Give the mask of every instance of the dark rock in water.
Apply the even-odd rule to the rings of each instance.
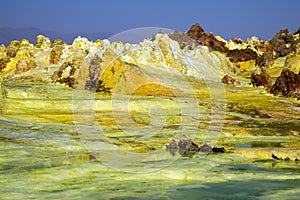
[[[179,140],[178,144],[178,148],[181,149],[187,150],[189,146],[192,141],[191,139],[185,140],[184,138],[183,140]]]
[[[281,159],[276,156],[277,155],[272,154],[272,158],[276,160],[280,160]]]
[[[277,96],[290,97],[300,98],[300,72],[297,74],[296,74],[288,69],[283,69],[285,70],[282,70],[281,74],[277,79],[274,85],[271,87],[270,92],[271,93]]]
[[[259,87],[257,86],[262,86],[266,87],[271,86],[271,79],[270,77],[266,72],[265,68],[263,67],[260,72],[258,72],[256,71],[252,73],[251,78],[251,84],[254,86]]]
[[[168,144],[166,146],[166,150],[170,152],[172,156],[176,156],[175,155],[178,149],[178,146],[175,140],[173,138],[172,141]]]
[[[188,147],[188,151],[198,152],[200,149],[198,145],[192,141],[189,145]]]
[[[199,152],[199,148],[197,144],[194,143],[191,139],[187,140],[183,140],[185,139],[178,141],[178,150],[181,155],[186,156],[192,157],[196,152]]]
[[[185,139],[179,140],[178,144],[175,143],[177,142],[173,139],[170,143],[166,145],[166,150],[168,151],[174,156],[177,151],[183,156],[191,157],[196,153],[200,151],[200,149],[198,145],[194,143],[191,139]]]
[[[195,151],[199,151],[199,149],[198,145],[194,143],[191,139],[187,140],[183,140],[185,139],[181,140],[178,143],[178,147],[180,150]]]
[[[287,55],[296,50],[296,47],[297,45],[300,41],[300,39],[298,39],[291,33],[290,33],[288,29],[282,29],[277,33],[275,35],[269,42],[272,46],[278,57],[282,57]]]
[[[201,146],[200,149],[201,152],[212,152],[212,147],[206,144],[205,144]]]
[[[223,147],[212,147],[206,144],[202,145],[200,148],[200,152],[212,152],[219,153],[223,153],[225,152],[225,148]]]
[[[223,147],[213,147],[212,150],[213,152],[220,153],[225,153],[225,148]]]
[[[191,157],[198,152],[208,152],[206,153],[213,152],[224,153],[225,151],[224,147],[212,147],[206,144],[205,144],[200,147],[190,139],[185,139],[179,140],[178,144],[175,143],[177,142],[173,139],[170,143],[166,145],[166,150],[168,151],[174,156],[177,151],[183,156],[186,156]]]
[[[222,83],[229,85],[240,85],[240,82],[237,81],[233,78],[228,75],[226,75],[221,79]]]
[[[287,157],[283,160],[288,161],[291,159],[288,157]]]
[[[172,140],[168,145],[167,143],[166,147],[167,150],[174,149],[178,149],[178,146],[175,140],[173,138]]]

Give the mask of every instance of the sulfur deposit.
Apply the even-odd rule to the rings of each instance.
[[[190,77],[201,80],[208,80],[218,82],[226,75],[238,80],[244,86],[250,83],[256,86],[271,87],[271,76],[275,82],[274,74],[278,77],[283,69],[288,68],[295,73],[299,73],[299,33],[290,33],[286,28],[279,31],[272,40],[265,42],[256,37],[244,41],[238,38],[234,38],[228,41],[205,31],[199,24],[195,24],[185,33],[174,32],[168,35],[160,32],[154,35],[152,39],[147,39],[137,44],[124,44],[120,42],[111,43],[107,40],[92,42],[78,36],[71,45],[57,39],[51,43],[50,39],[41,35],[37,36],[36,45],[30,44],[25,38],[22,42],[12,41],[8,47],[1,45],[0,72],[4,78],[13,79],[17,77],[38,78],[49,83],[53,82],[60,83],[72,88],[78,88],[107,93],[122,93],[126,94],[134,92],[138,84],[143,85],[142,89],[137,90],[139,94],[152,95],[170,95],[170,91],[162,88],[171,87],[165,84],[163,78],[158,75],[163,72],[165,77],[172,76]],[[161,92],[156,93],[151,89],[151,85],[162,89]],[[284,64],[277,66],[277,60]],[[40,73],[41,77],[33,77]]]
[[[118,198],[137,198],[137,194],[144,195],[146,191],[179,191],[181,196],[186,195],[181,188],[190,187],[192,195],[197,190],[215,193],[215,189],[224,190],[227,195],[215,197],[221,199],[231,198],[231,189],[235,188],[241,199],[263,197],[282,199],[293,197],[299,189],[300,131],[300,59],[299,30],[294,33],[282,28],[270,41],[263,41],[258,36],[245,40],[234,38],[227,41],[221,37],[205,31],[199,24],[194,24],[189,30],[182,33],[177,31],[167,34],[160,31],[138,43],[113,42],[107,39],[91,41],[79,35],[72,43],[67,43],[40,35],[36,37],[36,44],[31,44],[28,40],[12,41],[8,46],[0,45],[0,140],[1,144],[0,171],[9,177],[1,181],[3,193],[8,199],[21,199],[28,194],[35,195],[37,199],[48,199],[58,195],[72,198],[78,194],[77,188],[83,188],[82,192],[88,199],[100,191],[109,191],[103,196],[113,198],[117,187],[127,192],[128,182],[132,183],[136,191]],[[255,197],[239,186],[247,187],[258,190]],[[98,188],[92,187],[95,181],[100,184]],[[10,188],[23,188],[24,193]],[[153,193],[148,199],[156,198],[157,194]],[[278,197],[274,196],[274,191],[282,194]],[[176,183],[176,188],[167,188]],[[141,178],[147,182],[141,184]]]

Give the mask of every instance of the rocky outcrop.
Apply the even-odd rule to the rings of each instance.
[[[193,39],[186,34],[184,33],[180,33],[177,31],[174,32],[169,34],[168,36],[173,40],[178,42],[181,48],[182,49],[186,47],[191,50],[200,45]]]
[[[6,56],[1,58],[0,59],[0,72],[4,69],[6,68],[7,63],[11,62],[10,61],[10,58]]]
[[[50,64],[58,64],[60,60],[63,53],[64,46],[67,45],[64,41],[57,39],[59,40],[55,40],[51,43],[50,48],[52,48],[50,52],[50,61],[49,59]]]
[[[238,38],[233,38],[226,42],[226,46],[229,50],[240,49],[250,49],[254,51],[259,55],[261,55],[265,52],[273,52],[273,46],[257,37],[253,36],[254,37],[249,38],[244,41],[242,39]]]
[[[259,56],[258,55],[255,51],[249,48],[239,49],[229,49],[226,44],[226,43],[218,39],[211,33],[206,34],[201,26],[197,23],[197,24],[191,26],[190,30],[187,33],[188,36],[196,41],[199,45],[203,46],[207,46],[210,51],[216,51],[220,52],[224,54],[229,58],[231,62],[236,63],[251,60],[257,60]],[[234,43],[242,43],[242,40],[234,39],[236,40],[233,40]]]
[[[246,61],[251,60],[255,60],[255,62],[258,58],[258,56],[256,52],[250,49],[233,49],[235,50],[231,50],[226,53],[227,57],[229,57],[229,60],[234,63]]]
[[[72,88],[74,88],[75,84],[76,77],[75,75],[76,67],[74,64],[74,62],[64,62],[59,68],[59,69],[54,72],[51,78],[54,82],[56,82],[64,84]],[[77,68],[78,70],[78,67]]]
[[[282,29],[277,33],[275,35],[269,42],[273,47],[274,50],[276,54],[276,56],[281,57],[285,56],[295,51],[296,49],[297,44],[300,42],[300,39],[296,37],[291,33],[290,33],[288,29]]]
[[[13,40],[7,48],[6,51],[6,55],[11,58],[14,58],[16,56],[19,49],[21,45],[19,41],[14,40],[14,42]]]
[[[235,79],[229,76],[230,75],[226,75],[221,79],[222,83],[223,83],[227,85],[232,85],[236,86],[240,85],[240,82],[235,80]]]
[[[170,34],[156,33],[151,40],[146,39],[142,42],[135,44],[125,44],[118,42],[111,43],[107,40],[100,40],[93,42],[81,37],[76,38],[72,44],[67,44],[61,40],[55,40],[51,43],[49,38],[42,36],[37,36],[37,43],[35,47],[26,40],[12,42],[7,48],[2,45],[0,49],[0,69],[2,75],[13,77],[16,73],[20,79],[23,72],[25,76],[30,76],[29,70],[33,70],[33,74],[43,74],[41,80],[64,84],[72,88],[85,89],[97,92],[148,95],[157,95],[174,96],[176,92],[184,92],[183,84],[171,85],[177,77],[190,77],[213,81],[220,83],[220,79],[225,84],[238,86],[240,83],[231,77],[244,76],[237,78],[245,84],[251,75],[251,83],[255,86],[264,86],[268,88],[271,84],[270,77],[266,72],[266,68],[272,66],[274,62],[272,42],[266,43],[255,36],[244,41],[236,37],[227,42],[219,36],[215,36],[211,33],[206,33],[199,24],[194,24],[189,31],[183,33],[175,32]],[[299,68],[298,62],[299,54],[299,44],[296,49],[286,57],[285,63],[286,67],[297,73]],[[298,33],[293,35],[282,30],[273,41],[276,47],[276,41],[283,41],[288,47],[297,43]],[[274,78],[278,76],[281,68],[268,70]],[[284,64],[284,59],[280,63]]]
[[[229,51],[224,42],[219,40],[211,33],[206,34],[204,31],[204,30],[197,22],[194,26],[193,24],[188,32],[187,30],[187,35],[191,38],[195,40],[199,45],[206,46],[212,51],[218,51],[222,53],[226,53]]]
[[[28,71],[36,67],[37,66],[34,60],[32,59],[28,60],[20,60],[17,65],[16,68],[15,72],[16,74],[20,74]]]
[[[187,35],[191,38],[197,41],[200,37],[201,35],[205,34],[204,29],[199,25],[201,24],[197,23],[193,25],[192,25],[188,31],[187,30]]]
[[[251,84],[256,87],[261,86],[267,87],[271,86],[271,80],[270,75],[268,75],[265,68],[263,67],[260,71],[256,71],[252,73],[251,78]]]
[[[14,72],[19,73],[27,71],[30,69],[35,68],[35,62],[33,61],[33,57],[35,52],[34,47],[32,44],[30,44],[28,40],[24,39],[21,42],[17,41],[12,41],[8,47],[7,46],[6,51],[4,55],[1,59],[1,73],[5,75],[6,74],[10,73],[12,71],[16,71]],[[17,67],[18,65],[18,69],[16,69]]]
[[[42,35],[38,35],[36,38],[36,48],[43,49],[49,48],[51,44],[50,40],[49,38]]]
[[[50,53],[50,64],[58,64],[58,63],[60,60],[61,56],[63,53],[63,46],[61,45],[57,45],[53,47]]]
[[[261,55],[263,56],[258,57],[256,60],[256,65],[258,65],[260,67],[268,67],[273,65],[274,63],[273,52],[265,52]]]
[[[281,74],[277,79],[274,85],[271,87],[270,92],[271,93],[277,96],[290,97],[292,97],[300,99],[300,72],[297,74],[296,74],[288,69],[283,69],[285,70],[282,70]]]

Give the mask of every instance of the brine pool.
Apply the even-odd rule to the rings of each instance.
[[[27,86],[25,92],[24,88],[11,84],[6,84],[7,95],[0,121],[0,199],[298,199],[300,194],[299,139],[299,112],[294,107],[300,107],[297,101],[262,95],[252,88],[247,88],[242,93],[231,88],[226,94],[226,105],[219,101],[214,102],[219,109],[211,110],[211,103],[206,95],[198,96],[197,105],[187,97],[174,98],[166,97],[130,97],[130,104],[127,97],[115,97],[116,103],[113,107],[111,96],[103,95],[94,96],[92,102],[87,97],[87,93],[75,97],[73,92],[61,86]],[[164,147],[174,138],[178,140],[184,138],[191,138],[199,145],[206,143],[225,148],[227,153],[199,153],[192,157],[172,156]],[[277,160],[272,158],[272,153],[283,159]]]

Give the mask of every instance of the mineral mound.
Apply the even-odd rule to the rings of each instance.
[[[36,45],[30,44],[28,40],[13,41],[6,47],[1,44],[0,53],[0,74],[5,80],[22,79],[40,80],[47,83],[59,83],[71,88],[90,90],[95,92],[143,95],[158,95],[167,96],[182,95],[186,89],[170,84],[174,78],[179,81],[179,77],[190,77],[201,80],[208,80],[220,83],[221,78],[223,83],[231,85],[239,85],[244,86],[250,83],[254,86],[262,86],[267,88],[272,94],[287,97],[299,97],[299,62],[300,42],[299,30],[293,33],[286,29],[282,29],[269,41],[264,41],[256,37],[245,40],[234,38],[228,41],[211,33],[206,33],[198,23],[191,26],[189,30],[182,33],[176,31],[170,34],[158,33],[151,38],[137,44],[124,44],[120,42],[111,43],[107,40],[98,40],[94,42],[89,41],[85,38],[77,37],[71,45],[59,40],[52,41],[47,37],[39,35],[36,39]],[[276,83],[272,86],[276,79]]]

